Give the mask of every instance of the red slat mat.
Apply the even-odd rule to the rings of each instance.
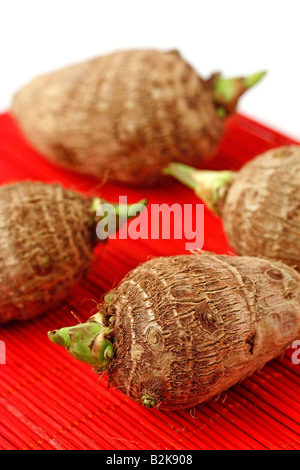
[[[101,300],[106,290],[117,284],[129,270],[150,256],[178,254],[185,253],[185,239],[177,240],[112,240],[96,249],[95,260],[88,276],[72,291],[67,299],[57,310],[26,323],[13,323],[0,328],[0,339],[5,341],[7,350],[7,365],[0,365],[0,449],[77,449],[134,450],[232,449],[300,449],[300,366],[292,364],[290,349],[284,356],[269,363],[264,369],[209,403],[190,410],[171,412],[147,409],[131,401],[117,390],[109,389],[104,376],[98,384],[96,374],[87,366],[70,357],[64,350],[50,343],[46,336],[47,331],[75,322],[70,310],[74,310],[82,321],[88,318],[96,300]],[[151,203],[186,203],[195,204],[199,201],[190,190],[171,180],[159,187],[134,189],[114,184],[99,183],[96,179],[60,169],[43,158],[27,144],[10,115],[4,113],[0,118],[0,184],[27,179],[61,183],[85,193],[101,195],[109,200],[117,201],[119,195],[127,195],[130,203],[146,196]],[[217,158],[207,164],[208,168],[237,169],[258,153],[284,144],[295,143],[291,139],[238,114],[230,119]],[[219,253],[227,253],[231,250],[225,238],[220,221],[205,209],[205,249]]]

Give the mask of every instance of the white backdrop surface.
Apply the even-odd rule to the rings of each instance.
[[[36,75],[102,54],[125,48],[141,48],[178,49],[187,60],[205,77],[216,71],[220,71],[226,76],[246,74],[266,69],[268,73],[261,83],[240,101],[239,111],[300,140],[300,71],[299,58],[300,36],[300,0],[253,0],[249,1],[235,0],[180,0],[153,0],[149,1],[135,0],[9,0],[0,2],[0,50],[1,62],[0,85],[0,112],[9,109],[11,99],[15,91]]]

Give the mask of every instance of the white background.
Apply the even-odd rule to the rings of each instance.
[[[36,75],[105,53],[124,48],[141,48],[178,49],[204,78],[214,71],[221,71],[225,76],[247,74],[265,69],[269,73],[260,84],[241,100],[239,110],[247,115],[284,132],[300,140],[300,4],[299,0],[250,0],[246,1],[240,0],[150,0],[2,0],[0,6],[0,49],[1,61],[0,84],[0,112],[9,108],[12,95],[20,87]]]

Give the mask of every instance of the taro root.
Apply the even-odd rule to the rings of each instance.
[[[29,141],[46,156],[65,167],[103,179],[115,180],[131,184],[154,183],[161,175],[161,170],[172,160],[195,164],[215,153],[223,132],[226,116],[234,110],[240,95],[262,78],[263,72],[245,78],[224,79],[216,75],[204,81],[187,62],[176,51],[166,52],[154,50],[126,50],[107,55],[39,77],[19,91],[13,99],[12,111]]]
[[[47,184],[39,182],[21,182],[0,187],[0,227],[1,231],[0,246],[0,324],[13,320],[26,320],[55,306],[66,297],[71,287],[86,273],[93,259],[93,249],[100,240],[96,234],[96,225],[102,219],[95,214],[99,205],[106,201],[98,198],[85,197],[72,190],[68,190],[57,184]],[[123,223],[128,213],[128,206],[116,205],[118,224]],[[106,225],[103,228],[104,232],[110,226]],[[105,239],[105,234],[99,238]]]
[[[49,332],[48,336],[51,341],[66,348],[71,355],[91,365],[100,375],[103,371],[110,377],[108,382],[142,405],[164,409],[188,408],[208,400],[242,380],[264,365],[268,361],[282,353],[300,333],[300,274],[283,263],[256,257],[237,257],[204,253],[197,254],[155,258],[142,264],[130,273],[117,288],[107,295],[103,304],[98,306],[98,313],[90,318],[87,323]]]
[[[227,171],[200,171],[182,164],[172,163],[165,169],[165,173],[170,174],[193,189],[196,193],[213,212],[222,217],[223,225],[229,242],[238,255],[261,256],[279,260],[300,270],[300,146],[290,145],[268,151],[250,161],[239,172]]]

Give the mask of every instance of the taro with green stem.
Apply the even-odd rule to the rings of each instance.
[[[170,409],[188,408],[211,399],[263,367],[266,362],[281,354],[300,333],[300,274],[283,263],[256,257],[238,257],[203,253],[196,254],[155,258],[143,263],[126,276],[119,286],[107,295],[103,303],[98,305],[98,312],[86,323],[51,331],[48,335],[51,341],[65,348],[74,357],[92,366],[99,375],[105,372],[111,385],[116,387],[132,399],[149,408]]]
[[[21,182],[0,187],[0,226],[1,230],[0,245],[0,324],[13,320],[26,320],[53,308],[66,298],[70,290],[84,275],[90,267],[94,257],[93,251],[97,244],[106,241],[110,227],[117,229],[131,216],[130,205],[109,204],[104,199],[97,197],[86,197],[77,192],[63,187],[59,184],[48,184],[40,182]],[[107,223],[110,219],[101,209],[110,206],[116,218],[115,225]],[[146,202],[144,199],[138,206],[140,211]],[[96,234],[96,229],[101,221],[100,233]]]
[[[280,260],[300,270],[300,146],[294,145],[289,145],[270,150],[258,156],[244,165],[240,171],[217,171],[201,170],[179,163],[174,162],[165,168],[164,173],[172,176],[194,190],[195,194],[204,202],[211,211],[222,218],[223,226],[229,242],[237,254],[242,255],[261,256],[276,260]]]
[[[226,119],[235,109],[241,95],[261,79],[265,72],[254,74],[244,78],[226,79],[215,73],[208,79],[201,78],[193,67],[176,51],[142,50],[125,50],[106,55],[38,77],[19,91],[13,99],[12,112],[28,140],[47,157],[59,164],[82,173],[88,173],[99,178],[119,181],[134,185],[155,183],[161,176],[161,170],[171,161],[175,160],[190,164],[196,164],[215,153],[222,136]]]

